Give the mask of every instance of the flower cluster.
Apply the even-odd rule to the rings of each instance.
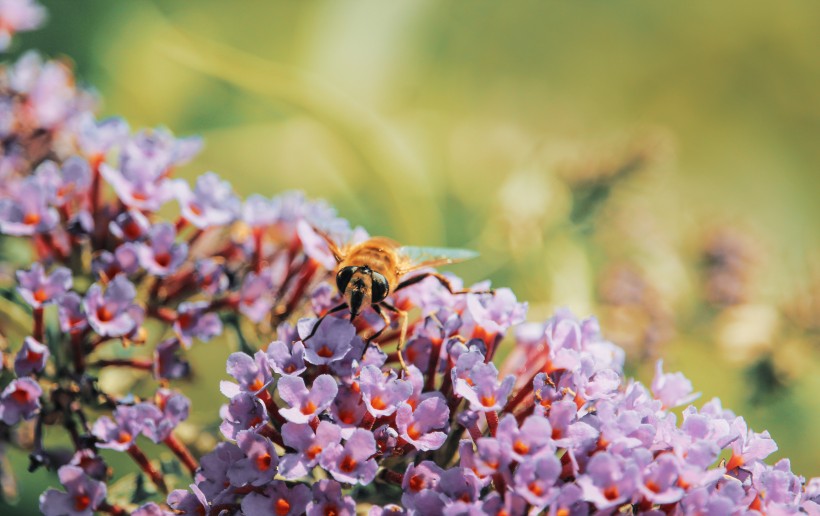
[[[464,294],[460,278],[430,276],[390,295],[387,302],[412,316],[403,350],[399,322],[368,311],[353,320],[343,311],[330,310],[343,301],[332,281],[335,263],[316,227],[341,243],[367,238],[364,230],[352,228],[325,203],[309,201],[299,192],[240,200],[229,183],[209,171],[192,184],[172,177],[175,169],[193,159],[202,144],[197,138],[177,138],[164,128],[132,131],[123,119],[97,120],[92,96],[76,88],[68,66],[28,54],[0,70],[0,232],[4,244],[29,246],[35,259],[16,271],[15,282],[3,295],[31,314],[28,331],[4,350],[0,418],[4,427],[34,427],[29,446],[32,466],[56,470],[65,491],[50,489],[39,498],[43,514],[301,514],[353,514],[367,506],[371,514],[590,514],[630,510],[659,514],[820,513],[820,478],[808,482],[791,472],[788,460],[765,464],[776,445],[767,432],[756,433],[717,400],[683,409],[680,419],[670,409],[690,404],[696,397],[687,378],[658,369],[650,388],[623,377],[623,350],[602,338],[595,319],[579,320],[563,310],[544,323],[525,323],[526,306],[508,289],[479,284]],[[237,332],[246,348],[227,357],[218,428],[222,441],[198,459],[178,433],[178,426],[188,418],[191,402],[181,391],[191,371],[185,350],[221,335],[227,325]],[[140,506],[110,496],[111,470],[98,451],[103,449],[126,453],[156,488],[155,499]],[[147,392],[106,392],[95,379],[109,368],[129,368],[144,377]],[[166,447],[185,469],[161,468],[141,448],[144,440]],[[63,428],[75,449],[64,458],[48,450],[49,427]],[[0,0],[0,22],[11,5],[36,10],[29,2]],[[498,369],[493,360],[502,344],[513,349]],[[30,22],[2,25],[16,31],[31,26]],[[243,334],[252,325],[260,338]]]

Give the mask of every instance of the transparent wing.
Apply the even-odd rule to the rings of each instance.
[[[402,246],[398,249],[398,253],[402,260],[401,273],[405,273],[425,267],[433,267],[460,262],[478,257],[480,254],[473,250],[454,248],[428,247]]]

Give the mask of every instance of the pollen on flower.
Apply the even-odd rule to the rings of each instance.
[[[374,396],[371,400],[371,404],[374,409],[379,410],[384,410],[387,406],[386,402],[379,396]]]
[[[495,405],[496,401],[496,399],[494,395],[487,395],[481,397],[481,403],[486,407],[490,407]]]
[[[133,437],[132,434],[126,431],[122,430],[123,431],[120,431],[117,437],[117,442],[121,444],[127,443],[132,441]]]
[[[316,445],[312,445],[305,451],[305,455],[310,459],[312,460],[316,458],[323,450],[322,446]]]
[[[661,492],[661,488],[654,481],[650,480],[645,483],[648,490],[649,490],[656,494]]]
[[[33,294],[34,299],[39,302],[41,303],[47,300],[48,299],[48,295],[45,289],[41,288],[36,290]]]
[[[619,496],[619,492],[617,486],[612,485],[604,489],[603,493],[606,499],[611,500],[609,501],[614,500],[618,498]]]

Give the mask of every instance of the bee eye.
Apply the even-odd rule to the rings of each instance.
[[[355,266],[349,266],[341,269],[338,273],[336,277],[336,281],[339,292],[345,293],[344,292],[353,274],[359,268]]]
[[[374,304],[381,301],[389,294],[389,286],[385,277],[381,274],[377,272],[372,272],[371,275],[372,280],[371,287],[371,299]]]

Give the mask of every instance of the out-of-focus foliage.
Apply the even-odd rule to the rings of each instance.
[[[444,2],[408,0],[354,2],[128,2],[55,0],[45,3],[52,19],[45,29],[22,35],[14,46],[73,56],[80,77],[102,90],[105,113],[125,115],[135,126],[169,125],[177,134],[200,133],[207,142],[203,155],[185,171],[192,176],[210,168],[229,178],[240,193],[270,194],[293,187],[332,201],[348,220],[408,244],[468,247],[482,252],[482,258],[458,266],[466,278],[490,277],[530,302],[532,317],[544,318],[556,306],[567,305],[579,313],[600,313],[605,334],[648,364],[662,353],[670,367],[683,370],[708,398],[717,394],[755,427],[769,429],[796,470],[810,477],[819,473],[820,451],[813,436],[820,424],[820,272],[820,176],[816,173],[820,157],[820,70],[816,50],[820,41],[820,3],[802,0],[774,5],[739,1],[667,3],[625,2]],[[215,377],[224,362],[221,352],[212,348]]]

